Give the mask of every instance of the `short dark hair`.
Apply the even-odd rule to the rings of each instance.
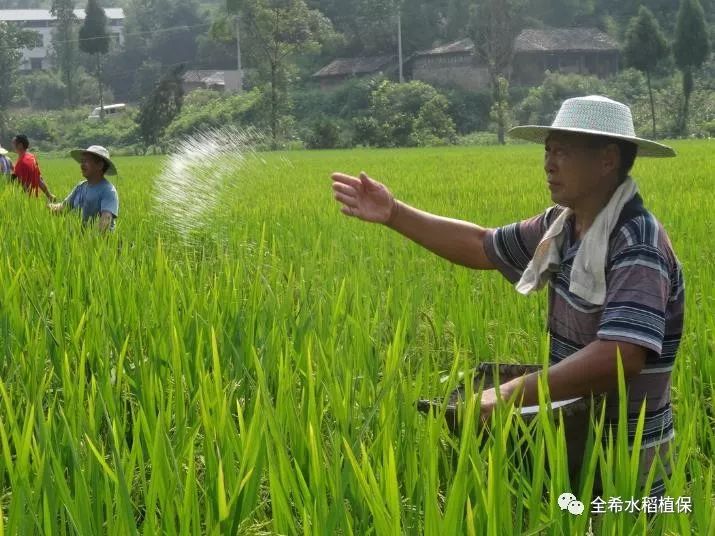
[[[588,144],[590,148],[597,149],[602,149],[611,144],[615,144],[619,148],[620,158],[620,166],[618,172],[619,182],[624,182],[627,178],[633,166],[638,150],[638,146],[634,143],[616,138],[605,136],[588,136]]]
[[[24,134],[18,134],[13,138],[15,139],[17,143],[22,144],[26,151],[29,147],[29,141],[28,137]]]

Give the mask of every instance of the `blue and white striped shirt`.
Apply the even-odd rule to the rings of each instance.
[[[606,273],[607,295],[604,305],[594,305],[569,292],[572,264],[581,242],[575,238],[572,220],[567,222],[560,270],[553,274],[549,286],[548,330],[550,335],[550,360],[552,364],[561,361],[596,340],[624,341],[647,349],[646,363],[640,374],[628,380],[628,429],[630,442],[634,439],[641,404],[646,401],[645,423],[641,448],[641,477],[643,481],[655,456],[671,445],[674,434],[670,400],[671,373],[682,335],[685,297],[682,270],[665,230],[652,214],[643,208],[640,196],[636,196],[626,207],[610,237]],[[530,219],[488,231],[485,246],[486,253],[501,273],[513,283],[519,280],[543,235],[563,209],[556,205]],[[618,421],[618,397],[616,392],[607,396],[606,417],[612,424]],[[662,478],[655,478],[650,494],[657,494],[663,487]]]

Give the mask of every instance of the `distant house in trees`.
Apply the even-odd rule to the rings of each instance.
[[[36,33],[36,39],[33,47],[22,49],[22,57],[20,67],[21,71],[40,70],[50,68],[52,53],[52,36],[56,23],[56,18],[46,9],[2,9],[0,13],[0,21],[11,23]],[[124,39],[124,13],[122,8],[104,8],[107,19],[107,28],[111,38],[117,44],[122,44]],[[75,15],[80,23],[85,17],[85,9],[74,9]]]
[[[238,92],[239,78],[237,70],[192,70],[184,72],[183,79],[183,88],[185,93],[198,89],[211,89],[228,92]]]
[[[525,29],[515,38],[511,81],[512,85],[538,85],[543,81],[546,71],[590,75],[605,78],[618,72],[619,66],[619,44],[606,34],[594,28],[569,28],[565,29]],[[449,85],[471,90],[479,90],[489,86],[488,68],[479,57],[474,55],[474,43],[469,39],[462,39],[429,50],[417,52],[411,60],[412,78],[437,85]]]
[[[543,82],[545,71],[590,75],[605,78],[617,73],[619,69],[619,44],[606,34],[595,28],[572,28],[568,29],[538,30],[523,30],[515,40],[512,80],[515,85],[536,85]]]
[[[488,87],[489,83],[489,74],[486,66],[474,53],[474,45],[471,39],[466,38],[427,50],[417,52],[411,60],[412,79],[423,81],[433,85],[443,85],[459,87],[470,90],[476,90]]]
[[[321,89],[328,89],[337,85],[351,78],[383,74],[390,76],[397,70],[397,60],[395,56],[377,56],[373,57],[338,58],[312,75],[314,79],[319,80]]]

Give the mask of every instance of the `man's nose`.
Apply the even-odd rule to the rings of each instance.
[[[544,160],[544,169],[547,174],[552,173],[555,169],[555,164],[554,159],[550,153],[545,153]]]

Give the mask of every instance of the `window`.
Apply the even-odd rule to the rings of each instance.
[[[43,66],[43,59],[41,58],[31,58],[30,61],[30,66],[32,70],[42,70]]]
[[[33,32],[33,35],[31,36],[30,47],[28,48],[39,48],[44,47],[44,39],[42,34],[38,32]]]

